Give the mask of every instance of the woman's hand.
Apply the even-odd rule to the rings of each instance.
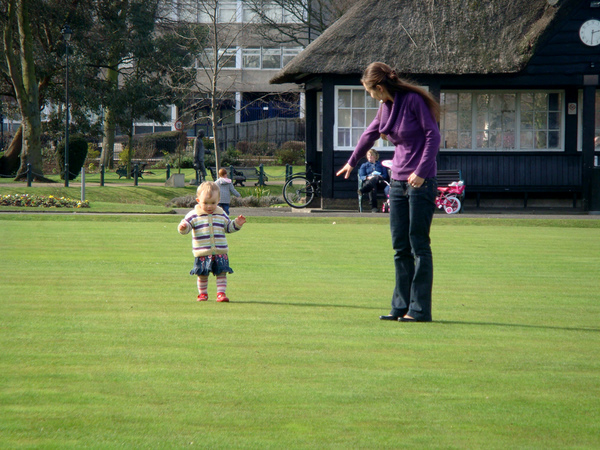
[[[350,174],[354,168],[347,163],[345,166],[336,173],[336,176],[339,176],[343,174],[345,179],[349,178]]]
[[[418,188],[422,186],[425,180],[414,173],[413,173],[409,176],[408,181],[409,185],[413,187]]]

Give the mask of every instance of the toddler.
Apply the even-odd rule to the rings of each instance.
[[[210,272],[216,276],[217,290],[217,302],[230,302],[226,295],[227,279],[227,273],[234,273],[229,265],[227,240],[225,234],[239,231],[247,219],[242,214],[232,221],[218,204],[220,199],[220,188],[215,182],[203,182],[197,189],[197,204],[193,210],[188,213],[178,226],[179,234],[188,234],[191,230],[193,235],[192,244],[192,249],[195,260],[194,266],[190,274],[198,277],[197,283],[199,292],[198,301],[208,301],[208,279]]]

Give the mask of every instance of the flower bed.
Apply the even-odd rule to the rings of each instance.
[[[51,195],[47,197],[43,196],[24,194],[17,194],[13,195],[4,195],[0,197],[0,206],[10,206],[33,207],[46,207],[69,208],[89,208],[90,206],[88,201],[83,201],[63,197],[57,198]]]

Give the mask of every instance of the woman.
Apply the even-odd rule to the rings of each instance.
[[[390,223],[396,275],[396,284],[393,294],[390,315],[379,316],[381,320],[397,320],[405,322],[428,322],[432,320],[431,309],[431,297],[433,278],[433,265],[429,233],[434,212],[437,187],[436,177],[437,169],[436,158],[440,142],[440,136],[437,120],[439,116],[439,105],[432,95],[419,87],[399,78],[391,67],[381,62],[369,64],[360,81],[372,98],[381,102],[377,116],[362,135],[352,155],[345,166],[337,172],[337,176],[344,175],[347,179],[357,163],[381,136],[390,141],[395,147],[391,173],[390,208]]]

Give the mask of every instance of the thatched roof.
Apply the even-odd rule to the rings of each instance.
[[[581,0],[563,0],[551,7],[546,0],[361,0],[294,59],[272,79],[271,83],[295,82],[302,83],[307,77],[322,74],[361,74],[366,66],[373,61],[384,61],[404,74],[471,74],[516,73],[524,67],[556,18]]]

